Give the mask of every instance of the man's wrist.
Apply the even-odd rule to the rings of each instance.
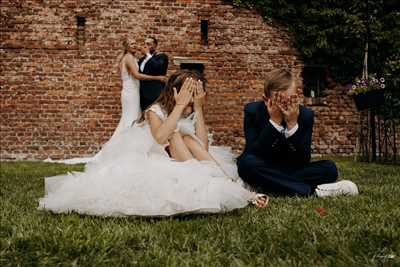
[[[271,119],[269,119],[270,124],[274,127],[277,131],[282,133],[284,131],[284,127],[283,126],[276,123]]]
[[[297,122],[294,126],[289,128],[288,126],[287,130],[286,128],[284,132],[286,138],[288,138],[295,134],[297,131],[299,127],[298,128],[298,124]]]
[[[269,118],[272,119],[270,120],[276,124],[276,125],[281,126],[282,126],[282,120],[281,119],[271,118],[273,117]]]
[[[288,130],[290,130],[297,125],[297,120],[295,121],[287,122],[286,125]]]

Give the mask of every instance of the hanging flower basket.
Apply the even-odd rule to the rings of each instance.
[[[384,94],[384,90],[372,90],[374,91],[369,91],[355,95],[353,95],[353,98],[356,106],[359,111],[373,107],[379,106],[383,104],[384,104],[385,100]]]
[[[352,96],[355,102],[358,111],[365,109],[382,105],[385,101],[384,91],[385,85],[385,78],[376,79],[374,74],[368,78],[356,79],[351,89],[348,94]]]

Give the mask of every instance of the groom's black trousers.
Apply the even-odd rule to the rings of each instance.
[[[243,180],[245,182],[258,191],[266,193],[308,196],[314,193],[316,186],[320,184],[335,182],[338,176],[337,168],[334,162],[327,160],[322,160],[308,163],[300,167],[293,167],[275,164],[264,161],[263,159],[252,154],[243,154],[238,160],[238,169],[239,175]]]

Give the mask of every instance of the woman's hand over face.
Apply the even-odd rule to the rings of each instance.
[[[196,81],[195,81],[191,78],[186,78],[178,94],[176,88],[173,88],[174,92],[174,96],[176,104],[176,105],[180,105],[185,107],[192,101],[194,90],[195,92],[196,85]]]
[[[197,80],[196,85],[194,92],[194,108],[195,110],[199,109],[203,109],[202,108],[205,103],[205,99],[206,93],[204,89],[204,86],[202,81],[198,81]]]

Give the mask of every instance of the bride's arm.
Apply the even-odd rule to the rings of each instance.
[[[182,113],[185,107],[184,105],[176,105],[172,112],[169,115],[167,119],[163,122],[155,112],[148,110],[145,115],[150,125],[151,132],[153,137],[158,144],[165,144],[174,132],[177,126],[177,122],[181,116]]]
[[[165,82],[166,78],[165,76],[156,76],[148,75],[140,73],[138,67],[136,63],[135,65],[135,60],[133,56],[130,54],[128,54],[125,59],[124,62],[125,63],[129,73],[134,77],[139,80],[158,80],[162,82]]]
[[[196,114],[195,134],[202,141],[207,151],[208,149],[208,134],[204,119],[203,108],[203,107],[205,100],[205,93],[202,82],[198,81],[196,85],[196,89],[194,91],[194,110]]]
[[[208,133],[207,128],[205,124],[203,112],[203,109],[200,107],[195,109],[196,114],[195,133],[197,137],[201,140],[204,145],[205,148],[208,152]]]
[[[174,96],[176,104],[172,112],[168,116],[166,120],[163,123],[154,111],[153,113],[151,110],[147,111],[145,115],[150,125],[152,135],[156,142],[160,144],[165,144],[174,132],[177,126],[177,123],[181,116],[183,111],[188,104],[191,100],[195,86],[195,81],[191,78],[186,78],[178,95],[176,88],[173,88],[174,92]]]

